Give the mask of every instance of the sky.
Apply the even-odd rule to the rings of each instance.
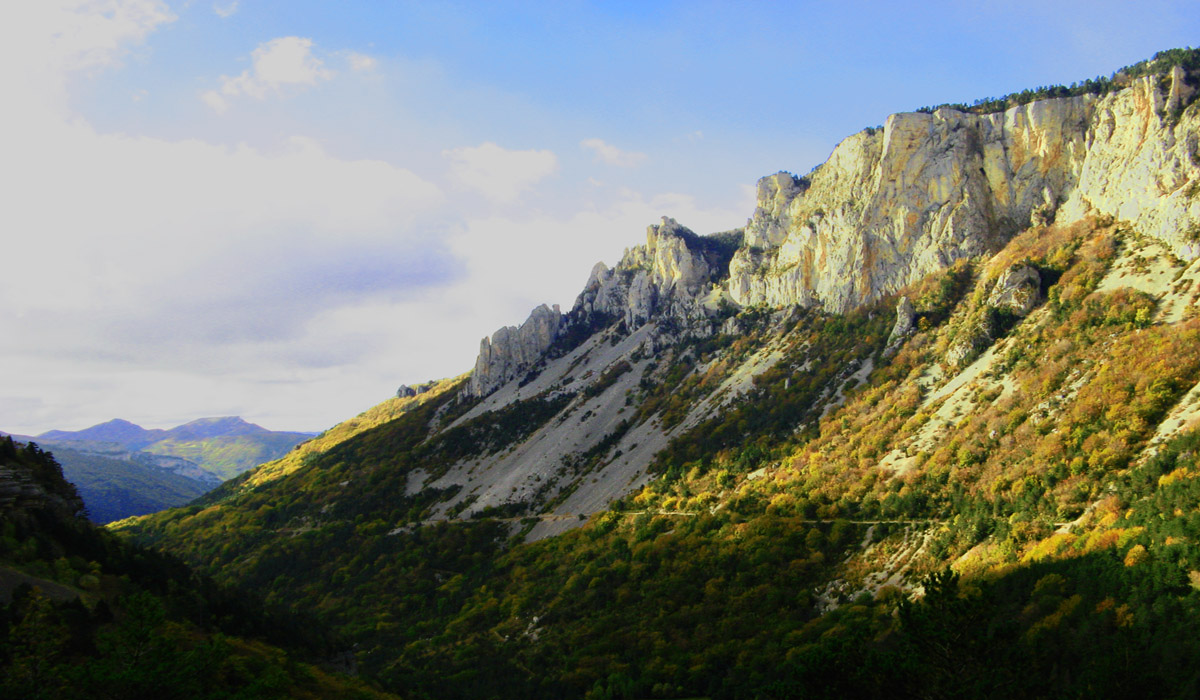
[[[668,215],[701,234],[737,228],[753,213],[755,181],[780,170],[803,174],[823,161],[839,140],[896,112],[1107,75],[1163,49],[1200,44],[1200,8],[1191,1],[821,2],[310,2],[303,0],[7,0],[0,13],[0,430],[23,434],[85,427],[117,417],[152,427],[171,427],[199,417],[237,415],[275,430],[320,431],[389,397],[399,385],[460,374],[472,368],[481,338],[524,319],[541,302],[570,307],[596,261],[616,264],[625,248],[644,242],[645,227]]]

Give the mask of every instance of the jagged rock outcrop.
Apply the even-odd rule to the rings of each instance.
[[[911,334],[915,326],[915,310],[910,300],[906,297],[901,297],[897,304],[896,313],[896,320],[888,340],[888,346],[891,346]]]
[[[1192,92],[1181,69],[1176,69],[1166,94],[1158,76],[1139,79],[1126,89],[1101,97],[1090,95],[1037,101],[993,114],[977,115],[944,108],[931,113],[892,114],[881,129],[868,129],[839,143],[826,163],[802,180],[780,173],[759,181],[758,206],[746,229],[746,246],[736,254],[730,266],[729,293],[740,305],[796,303],[841,312],[888,294],[958,259],[990,252],[1026,225],[1047,223],[1064,214],[1075,221],[1094,209],[1131,222],[1135,229],[1164,241],[1185,260],[1200,255],[1194,232],[1200,225],[1200,119],[1195,108],[1179,111]]]
[[[467,388],[469,395],[484,396],[508,381],[531,369],[542,358],[557,336],[562,323],[562,315],[557,304],[552,309],[544,304],[533,310],[528,319],[518,327],[510,326],[499,329],[489,338],[482,339],[476,365]]]
[[[808,181],[782,171],[760,179],[757,185],[757,204],[756,209],[745,230],[745,245],[751,247],[760,247],[767,248],[779,246],[787,237],[789,218],[787,213],[788,205],[808,188]]]
[[[997,280],[989,295],[988,306],[1009,312],[1020,317],[1028,315],[1040,300],[1040,276],[1037,270],[1030,265],[1012,265],[1006,269]]]
[[[577,299],[573,310],[587,316],[597,315],[623,319],[630,329],[639,327],[657,315],[687,321],[705,318],[707,314],[705,303],[712,290],[713,282],[719,280],[724,271],[711,262],[713,246],[671,218],[663,217],[661,223],[647,227],[647,244],[627,250],[618,266],[610,270],[602,263],[595,265],[584,290]]]
[[[434,387],[437,383],[432,381],[414,386],[402,385],[398,387],[396,394],[396,398],[411,398],[427,392]]]
[[[616,267],[595,266],[565,325],[576,331],[620,319],[630,331],[654,319],[670,319],[699,334],[715,331],[707,319],[724,305],[805,306],[841,313],[894,292],[960,259],[991,253],[1026,227],[1076,221],[1094,213],[1128,221],[1134,230],[1164,242],[1176,256],[1189,261],[1200,256],[1200,110],[1187,73],[1178,66],[1168,74],[1143,77],[1112,93],[1041,100],[984,115],[949,109],[891,115],[882,128],[867,129],[840,142],[827,161],[803,178],[782,171],[759,180],[755,213],[736,239],[698,236],[668,217],[648,228],[646,245],[629,249]],[[482,348],[470,392],[482,396],[530,366],[554,340],[546,319],[538,332],[502,331]],[[1020,315],[1037,302],[1036,294],[1019,298],[1020,280],[1009,280],[1016,286],[1001,305]]]
[[[474,396],[484,396],[534,367],[560,335],[569,328],[596,328],[621,319],[630,332],[654,319],[672,319],[689,332],[707,334],[713,332],[708,320],[728,297],[717,286],[728,266],[728,260],[741,240],[740,232],[710,236],[699,236],[669,217],[663,217],[660,223],[648,226],[645,245],[628,249],[616,267],[610,269],[602,262],[595,264],[569,315],[564,317],[555,305],[553,311],[543,304],[521,326],[502,328],[489,339],[483,340],[467,393]]]
[[[946,364],[952,368],[962,368],[1007,331],[1013,317],[1022,318],[1028,315],[1042,300],[1040,275],[1036,268],[1026,264],[1015,264],[1006,268],[992,284],[986,298],[965,320],[959,328],[954,341],[948,348],[946,354]],[[1000,312],[1012,315],[1007,320],[994,312]]]

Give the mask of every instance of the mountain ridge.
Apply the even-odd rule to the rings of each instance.
[[[124,419],[115,418],[78,431],[50,430],[37,435],[34,439],[60,441],[89,441],[112,442],[136,449],[163,439],[201,439],[209,437],[231,436],[260,433],[283,432],[299,435],[313,435],[291,431],[271,431],[237,416],[203,417],[168,429],[148,429]]]
[[[485,339],[474,373],[380,405],[287,456],[224,485],[187,508],[117,524],[116,531],[177,553],[214,574],[324,614],[363,645],[366,671],[418,697],[963,696],[1173,695],[1194,686],[1200,579],[1200,269],[1194,239],[1200,216],[1200,109],[1189,90],[1200,76],[1179,64],[1164,64],[1109,92],[1035,101],[980,116],[947,109],[898,116],[842,142],[826,164],[802,179],[785,172],[760,179],[757,209],[744,230],[704,238],[666,217],[613,268],[597,264],[569,312],[539,306],[526,323]]]
[[[276,459],[312,436],[306,433],[270,431],[236,416],[197,419],[170,429],[146,429],[127,420],[115,419],[77,431],[51,430],[34,437],[14,436],[26,442],[35,441],[56,454],[68,478],[77,485],[89,508],[90,517],[100,524],[186,504],[231,477],[256,465]]]
[[[296,445],[312,437],[311,433],[271,431],[236,416],[199,418],[169,429],[147,429],[122,419],[115,419],[78,431],[51,430],[43,433],[34,439],[56,443],[106,443],[118,445],[126,450],[187,460],[220,479],[227,479],[257,465],[277,458]],[[84,451],[103,452],[110,449],[104,445],[92,445]]]
[[[1165,80],[1153,75],[1134,79],[1127,88],[1100,96],[1089,93],[1016,105],[1002,112],[973,114],[949,108],[890,115],[881,129],[867,129],[840,142],[827,161],[802,178],[783,172],[758,180],[756,208],[726,269],[713,269],[693,248],[696,236],[670,218],[648,229],[646,245],[632,249],[618,265],[629,278],[614,287],[613,272],[599,263],[572,311],[589,302],[610,313],[624,313],[627,326],[643,324],[657,302],[681,304],[680,290],[694,287],[705,274],[721,279],[706,294],[742,307],[799,305],[843,312],[888,294],[958,260],[996,251],[1008,238],[1031,224],[1079,220],[1090,212],[1126,220],[1136,229],[1163,242],[1172,254],[1189,261],[1200,255],[1194,232],[1200,228],[1200,206],[1188,184],[1196,182],[1198,165],[1194,123],[1185,123],[1182,109],[1196,97],[1195,77],[1178,64],[1168,67]],[[571,314],[561,323],[558,312],[540,306],[523,325],[498,331],[499,337],[485,338],[474,376],[470,391],[477,396],[497,386],[494,376],[515,377],[511,364],[526,366],[571,326]],[[596,290],[596,299],[583,299],[602,277],[610,285]],[[697,312],[673,309],[671,315],[697,318]],[[694,305],[699,288],[684,296]]]

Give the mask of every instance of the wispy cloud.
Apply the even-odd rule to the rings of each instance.
[[[489,141],[477,147],[464,147],[443,151],[442,155],[450,161],[450,173],[458,182],[481,193],[490,200],[503,203],[517,200],[523,193],[531,189],[534,184],[557,171],[558,161],[555,154],[548,150],[509,150]]]
[[[226,4],[214,3],[213,9],[216,14],[223,19],[228,18],[235,14],[239,8],[239,0],[232,0]]]
[[[377,65],[376,59],[371,56],[361,53],[353,51],[348,51],[344,54],[349,67],[354,71],[366,71],[373,70]]]
[[[594,152],[597,161],[620,167],[636,167],[647,160],[646,154],[632,151],[625,151],[598,138],[588,138],[580,142],[580,146]]]
[[[220,90],[210,90],[202,93],[201,99],[219,114],[229,110],[229,99],[244,96],[262,100],[271,95],[283,94],[284,89],[311,86],[334,77],[333,71],[325,67],[323,61],[312,54],[312,39],[291,36],[274,39],[260,45],[252,53],[253,66],[237,76],[222,76]]]

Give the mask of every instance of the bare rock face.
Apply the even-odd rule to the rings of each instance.
[[[888,345],[890,346],[912,333],[914,328],[915,314],[915,310],[910,300],[906,297],[901,297],[897,304],[896,313],[896,320],[888,340]]]
[[[414,386],[402,385],[397,389],[396,398],[411,398],[427,392],[435,386],[437,382],[427,382]]]
[[[1020,317],[1028,315],[1041,299],[1040,288],[1040,276],[1036,269],[1028,265],[1013,265],[1003,272],[992,289],[987,302],[990,307],[1010,312]]]
[[[1034,209],[1056,199],[1069,183],[1070,167],[1045,168],[1045,161],[1061,161],[1064,166],[1083,156],[1084,134],[1074,127],[1083,121],[1088,107],[1084,101],[1060,100],[1057,104],[1035,103],[1000,114],[979,116],[942,108],[933,114],[915,113],[891,115],[882,130],[866,130],[841,142],[826,163],[810,175],[811,187],[795,196],[782,215],[767,219],[763,202],[746,229],[788,227],[780,243],[760,251],[739,251],[731,266],[730,293],[740,305],[798,303],[840,313],[887,294],[955,261],[994,250],[1019,229],[1028,226]],[[761,238],[765,244],[779,239],[775,236]]]
[[[630,329],[641,326],[653,318],[664,315],[686,321],[705,317],[706,313],[700,301],[702,296],[711,289],[714,276],[720,272],[710,265],[695,234],[671,218],[663,217],[661,223],[647,227],[647,244],[628,250],[616,268],[609,269],[601,263],[594,267],[585,289],[577,299],[574,309],[585,314],[600,314],[612,318],[622,318]]]
[[[752,247],[772,248],[779,246],[787,238],[789,221],[788,208],[795,197],[807,189],[808,182],[782,171],[774,175],[762,178],[757,183],[757,207],[745,230],[745,245]]]
[[[1134,230],[1162,241],[1180,258],[1191,261],[1200,255],[1194,235],[1188,234],[1200,225],[1200,110],[1195,103],[1179,112],[1179,103],[1192,95],[1193,88],[1187,86],[1183,70],[1173,70],[1168,95],[1164,97],[1160,80],[1155,76],[1139,79],[1130,87],[1093,102],[1085,133],[1086,156],[1076,172],[1076,186],[1059,211],[1059,220],[1075,221],[1093,210],[1128,222]]]
[[[980,116],[949,109],[891,115],[881,129],[869,129],[841,141],[825,163],[804,179],[781,173],[759,180],[757,208],[746,227],[746,244],[731,260],[728,287],[731,298],[741,306],[802,304],[840,313],[893,292],[956,260],[994,251],[1018,230],[1033,225],[1077,220],[1093,211],[1129,221],[1136,230],[1164,241],[1184,260],[1200,256],[1200,245],[1187,232],[1200,224],[1200,109],[1183,106],[1193,93],[1181,68],[1173,71],[1167,96],[1157,75],[1137,80],[1129,87],[1102,97],[1090,95],[1039,101]]]
[[[1171,84],[1165,107],[1169,116],[1182,108],[1184,104],[1195,92],[1195,88],[1187,84],[1186,74],[1181,65],[1174,66],[1170,75],[1171,79]]]
[[[543,356],[556,338],[562,322],[562,315],[557,304],[552,309],[543,304],[533,310],[529,318],[519,326],[504,327],[496,331],[490,339],[485,337],[481,342],[479,355],[466,392],[474,396],[484,396],[508,381],[531,369]]]
[[[842,141],[823,164],[802,178],[781,171],[758,181],[756,210],[736,238],[699,237],[669,217],[648,228],[646,244],[628,250],[614,269],[598,263],[567,319],[572,334],[620,319],[630,330],[664,319],[697,333],[714,331],[708,319],[727,306],[810,307],[840,314],[895,292],[960,259],[990,254],[1022,229],[1103,214],[1127,222],[1134,230],[1162,241],[1177,256],[1188,261],[1200,257],[1200,108],[1183,68],[1168,75],[1139,78],[1114,93],[1041,100],[987,115],[942,108],[930,113],[903,113],[890,116],[881,128],[867,129]],[[565,324],[558,313],[541,306],[522,327],[502,329],[483,343],[469,392],[481,396],[535,365]],[[1022,315],[1038,303],[1036,269],[1009,269],[994,292],[993,306]],[[963,360],[989,340],[988,328],[980,328],[963,347]]]

